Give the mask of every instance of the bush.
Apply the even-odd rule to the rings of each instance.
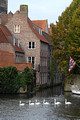
[[[28,88],[30,88],[30,92],[33,87],[34,81],[34,77],[32,71],[30,71],[30,70],[27,66],[24,70],[24,73],[19,74],[18,71],[16,67],[11,66],[9,67],[0,68],[0,87],[1,85],[0,89],[0,93],[17,93],[17,92],[21,86],[25,91],[26,86],[27,84]]]
[[[17,91],[17,87],[15,86],[17,86],[17,82],[15,78],[16,78],[18,74],[18,69],[17,71],[16,67],[14,67],[10,66],[10,67],[3,68],[1,69],[0,67],[0,78],[1,82],[0,80],[1,84],[1,89],[0,89],[2,93],[15,93]]]

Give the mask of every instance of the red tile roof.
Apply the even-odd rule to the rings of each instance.
[[[32,23],[41,28],[42,28],[42,31],[45,31],[46,23],[47,25],[47,20],[32,20]]]
[[[4,62],[0,62],[0,66],[1,68],[9,66],[13,66],[17,68],[18,71],[24,71],[24,68],[27,67],[32,68],[32,64],[30,63],[11,63],[7,62],[9,63]]]
[[[45,38],[44,36],[39,34],[37,30],[33,28],[32,23],[32,22],[28,17],[28,22],[32,30],[37,36],[40,40],[44,42],[49,44],[49,43]]]
[[[13,47],[16,52],[19,52],[24,53],[22,49],[15,44],[15,47],[13,44],[10,40],[9,37],[12,37],[12,35],[9,31],[6,26],[0,25],[0,43],[10,43],[12,47]]]

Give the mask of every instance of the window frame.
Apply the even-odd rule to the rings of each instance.
[[[35,49],[36,48],[36,42],[33,41],[30,41],[28,42],[28,49]],[[33,45],[33,43],[35,44]],[[30,45],[30,44],[32,44]],[[34,47],[33,46],[34,46]]]
[[[36,64],[36,57],[35,56],[29,56],[27,57],[27,61],[28,63],[33,63],[32,67],[33,66],[33,68],[35,68],[35,64]],[[32,62],[34,57],[34,63]],[[30,60],[29,59],[30,58]],[[30,62],[29,62],[30,61]]]
[[[14,25],[14,33],[20,33],[20,25]]]

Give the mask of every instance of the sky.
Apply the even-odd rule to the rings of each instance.
[[[48,20],[48,24],[52,23],[56,24],[56,21],[58,21],[58,17],[62,15],[60,14],[64,11],[65,11],[66,8],[69,7],[69,6],[73,0],[8,0],[8,12],[10,12],[10,11],[14,13],[18,10],[20,9],[20,5],[24,4],[28,5],[28,17],[32,20],[46,20],[46,19]]]

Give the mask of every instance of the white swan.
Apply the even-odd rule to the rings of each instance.
[[[49,105],[49,102],[46,102],[44,98],[43,103],[43,104],[48,105]]]
[[[35,104],[30,101],[32,100],[29,100],[29,105],[33,105]]]
[[[65,99],[65,104],[69,104],[67,105],[72,104],[71,102],[67,102],[67,99]]]
[[[26,105],[24,104],[26,103],[21,103],[23,102],[19,101],[19,105],[22,106]]]
[[[54,99],[54,104],[57,105],[61,104],[61,102],[56,102],[56,99]]]
[[[37,98],[35,101],[35,105],[37,105],[41,104],[41,103],[37,101]]]

